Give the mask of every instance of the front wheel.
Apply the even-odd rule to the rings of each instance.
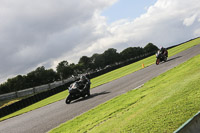
[[[69,95],[66,99],[65,103],[68,104],[70,104],[71,100],[71,97]]]
[[[159,65],[160,61],[161,60],[157,58],[156,63],[156,65]]]

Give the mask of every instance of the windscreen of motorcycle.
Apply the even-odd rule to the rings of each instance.
[[[160,53],[160,51],[159,51],[156,53],[156,57],[158,57]]]
[[[78,83],[76,81],[75,84],[74,82],[70,88],[72,89],[74,89],[78,88]]]

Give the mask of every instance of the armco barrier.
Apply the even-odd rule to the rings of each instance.
[[[17,97],[16,92],[10,92],[12,93],[3,94],[1,95],[0,100],[0,101],[12,99]]]
[[[72,82],[73,82],[75,81],[70,81],[66,83],[65,84],[55,88],[51,89],[47,91],[42,92],[37,94],[21,100],[10,105],[4,107],[0,109],[0,118],[4,116],[8,115],[16,111],[26,107],[30,105],[46,98],[62,91],[66,90]]]
[[[0,95],[0,101],[8,100],[21,97],[27,96],[39,93],[45,91],[55,88],[62,85],[63,84],[64,84],[71,81],[76,80],[76,76],[75,78],[71,78],[63,80],[64,81],[59,81],[48,84],[35,87],[22,90],[15,92],[13,92],[5,94]]]
[[[32,88],[28,89],[19,91],[16,92],[17,97],[23,97],[29,95],[34,94],[34,89]]]
[[[200,133],[200,112],[198,113],[193,117],[186,122],[178,129],[173,133]]]

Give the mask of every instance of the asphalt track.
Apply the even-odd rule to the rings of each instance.
[[[65,100],[62,100],[43,107],[29,112],[0,122],[0,133],[42,133],[47,132],[52,129],[69,120],[91,109],[104,102],[128,91],[136,88],[142,85],[149,80],[186,61],[196,55],[200,54],[200,45],[197,45],[172,57],[168,59],[168,61],[159,65],[154,64],[150,66],[128,75],[121,78],[95,88],[91,90],[91,97],[87,99],[80,99],[68,105],[65,104]],[[192,70],[192,65],[191,68]]]

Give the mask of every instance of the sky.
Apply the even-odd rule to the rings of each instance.
[[[6,0],[0,0],[0,83],[1,83],[17,75],[24,75],[40,66],[44,66],[48,69],[51,68],[55,69],[59,62],[65,60],[71,63],[77,63],[81,56],[91,56],[95,53],[102,53],[109,48],[115,48],[119,52],[128,47],[143,47],[150,42],[159,47],[163,46],[166,47],[174,45],[200,36],[200,0],[194,0],[133,0],[75,0],[71,1],[67,0]]]
[[[111,23],[118,20],[123,19],[129,19],[131,20],[135,18],[140,16],[140,15],[145,13],[147,10],[149,6],[153,5],[156,1],[157,0],[120,0],[116,2],[113,5],[108,7],[109,8],[104,9],[102,13],[100,14],[107,18],[107,22],[110,23]]]

